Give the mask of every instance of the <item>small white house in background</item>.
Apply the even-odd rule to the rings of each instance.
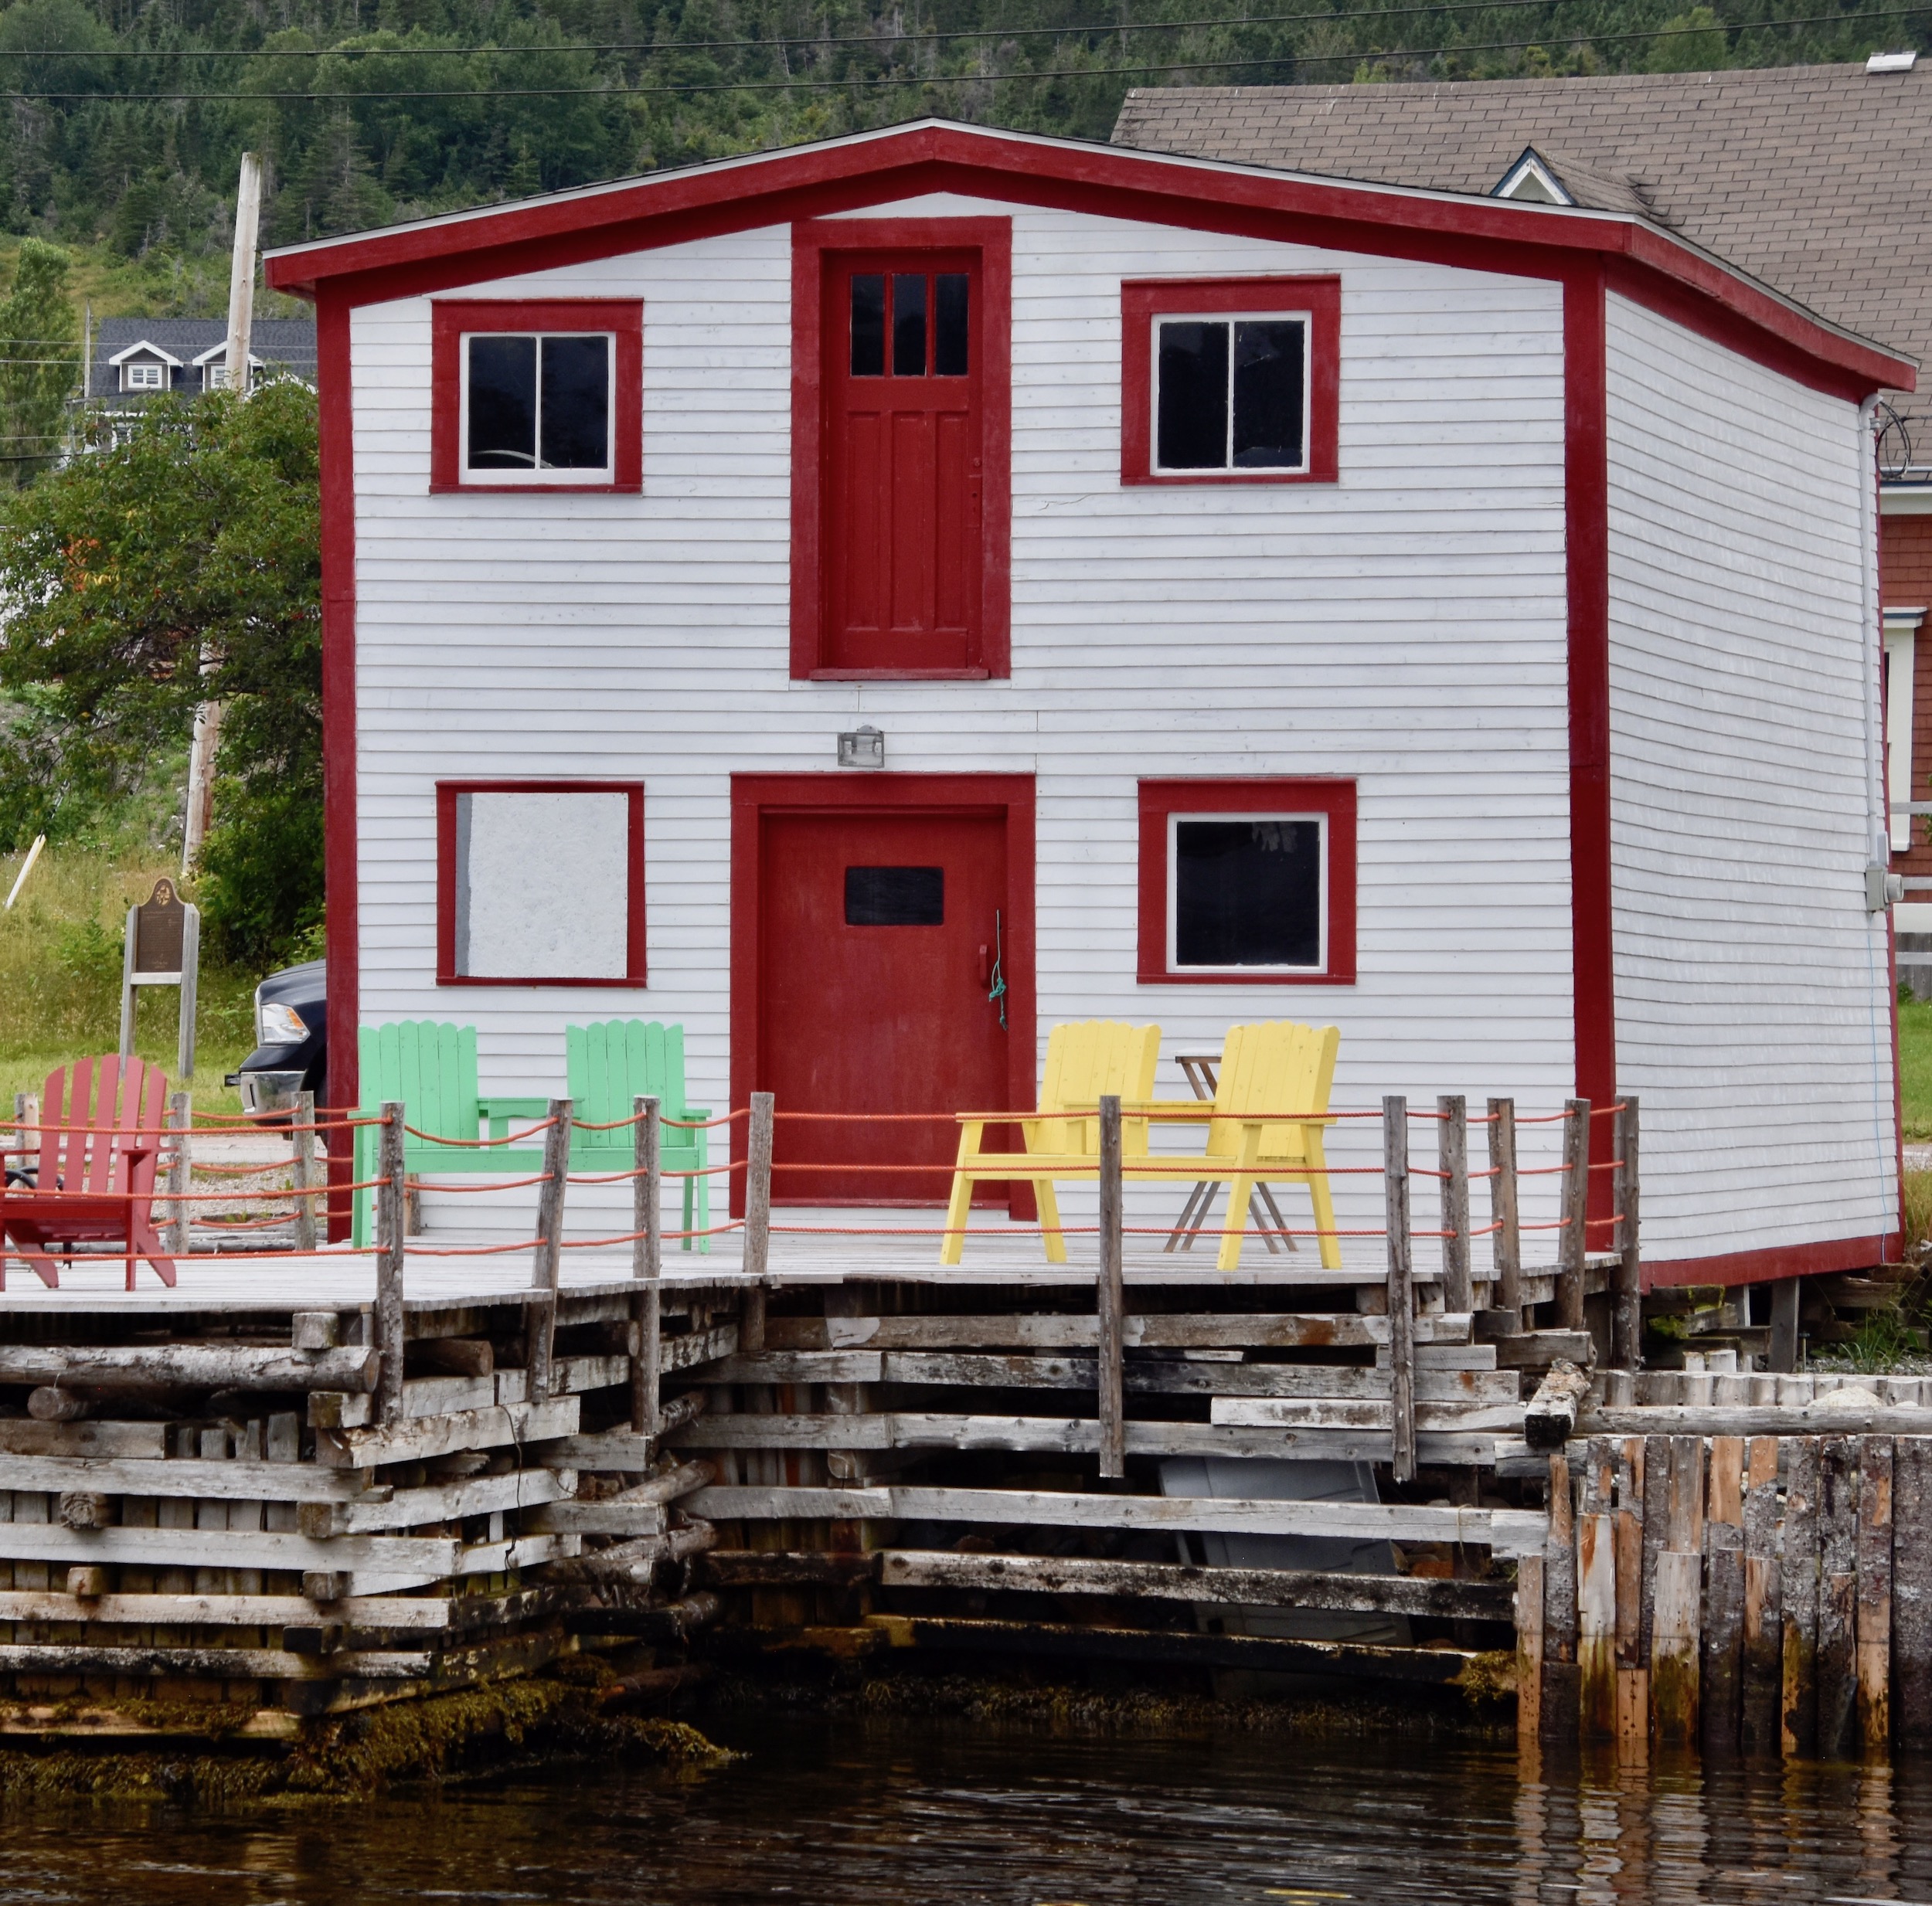
[[[1164,1092],[1183,1092],[1175,1056],[1216,1051],[1230,1023],[1287,1016],[1342,1028],[1336,1103],[1369,1107],[1385,1092],[1642,1098],[1645,1245],[1652,1280],[1742,1283],[1876,1262],[1898,1232],[1898,1146],[1883,846],[1870,396],[1914,369],[1635,216],[1394,189],[930,122],[282,250],[267,279],[317,303],[323,425],[331,1096],[354,1099],[357,1025],[418,1018],[474,1023],[486,1092],[560,1092],[566,1024],[621,1016],[682,1022],[698,1102],[874,1113],[1030,1106],[1048,1028],[1090,1016],[1161,1024]],[[938,1200],[951,1133],[877,1126],[781,1145],[781,1199]],[[787,1173],[825,1160],[934,1172]]]
[[[182,366],[181,360],[145,338],[111,355],[107,361],[117,375],[116,389],[124,394],[137,395],[157,393],[172,389]]]

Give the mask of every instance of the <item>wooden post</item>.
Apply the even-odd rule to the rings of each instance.
[[[1617,1701],[1616,1648],[1617,1604],[1611,1453],[1607,1439],[1592,1437],[1585,1444],[1583,1498],[1576,1524],[1578,1620],[1579,1708],[1580,1736],[1586,1741],[1609,1741],[1616,1735]]]
[[[1584,1328],[1584,1269],[1589,1181],[1590,1101],[1571,1099],[1566,1106],[1560,1214],[1563,1228],[1559,1232],[1556,1296],[1558,1327],[1570,1331]]]
[[[1544,1552],[1545,1603],[1541,1733],[1543,1739],[1574,1744],[1578,1736],[1580,1695],[1577,1642],[1578,1605],[1575,1542],[1575,1500],[1567,1457],[1560,1451],[1549,1459],[1548,1510],[1549,1525]]]
[[[765,1342],[766,1294],[764,1281],[768,1272],[771,1185],[775,1097],[769,1092],[751,1094],[747,1149],[747,1177],[743,1265],[747,1275],[753,1280],[745,1289],[740,1328],[740,1350],[747,1354],[762,1352]]]
[[[167,1182],[170,1198],[166,1242],[168,1250],[178,1255],[186,1255],[190,1248],[191,1213],[189,1197],[192,1178],[191,1135],[192,1127],[192,1102],[189,1092],[179,1090],[170,1096],[169,1126],[176,1135],[170,1151]]]
[[[659,1427],[662,1375],[662,1231],[661,1100],[655,1096],[638,1096],[634,1099],[634,1208],[633,1275],[644,1286],[632,1303],[636,1330],[632,1362],[631,1428],[638,1434],[656,1435]]]
[[[300,1194],[294,1200],[296,1249],[306,1251],[315,1249],[317,1244],[317,1226],[313,1191],[318,1183],[315,1166],[315,1094],[306,1089],[298,1095],[292,1133],[294,1152],[293,1188]]]
[[[1492,1305],[1515,1314],[1520,1328],[1522,1312],[1520,1238],[1513,1098],[1491,1098],[1488,1102],[1488,1139],[1491,1215],[1493,1225],[1492,1255],[1498,1276],[1497,1287],[1492,1295]]]
[[[1821,1444],[1814,1436],[1787,1439],[1784,1457],[1785,1493],[1781,1574],[1782,1611],[1781,1719],[1781,1750],[1787,1758],[1807,1758],[1815,1751],[1817,1734],[1817,1649],[1819,1606],[1819,1516],[1821,1480]]]
[[[1390,1382],[1393,1476],[1399,1483],[1413,1480],[1415,1469],[1413,1350],[1413,1309],[1406,1097],[1384,1097],[1384,1150],[1385,1207],[1388,1254],[1387,1307],[1390,1336]]]
[[[1546,1592],[1544,1557],[1526,1554],[1518,1561],[1515,1595],[1517,1724],[1519,1747],[1532,1747],[1539,1740],[1543,1694]]]
[[[1709,1496],[1705,1531],[1705,1602],[1700,1663],[1700,1730],[1706,1749],[1722,1753],[1736,1749],[1740,1732],[1744,1604],[1743,1514],[1744,1449],[1742,1438],[1717,1435],[1710,1439]]]
[[[1471,1224],[1467,1140],[1467,1101],[1463,1095],[1445,1095],[1438,1098],[1437,1163],[1443,1174],[1441,1194],[1444,1309],[1451,1313],[1467,1313],[1475,1308],[1471,1270]]]
[[[1799,1338],[1801,1280],[1794,1276],[1774,1282],[1771,1287],[1771,1318],[1767,1367],[1773,1372],[1789,1373],[1796,1370]]]
[[[1893,1600],[1894,1446],[1890,1437],[1869,1435],[1860,1439],[1860,1485],[1858,1524],[1855,1651],[1858,1727],[1860,1746],[1867,1758],[1883,1758],[1890,1747],[1892,1626]]]
[[[1672,1437],[1665,1544],[1657,1561],[1652,1637],[1651,1690],[1658,1740],[1679,1747],[1695,1744],[1699,1733],[1704,1449],[1701,1437]]]
[[[526,1313],[526,1364],[529,1398],[536,1404],[549,1401],[560,1272],[560,1251],[573,1106],[570,1099],[553,1099],[549,1102],[548,1126],[545,1133],[543,1181],[539,1188],[532,1274],[533,1299]]]
[[[1617,1704],[1616,1729],[1621,1758],[1641,1753],[1648,1738],[1648,1684],[1646,1653],[1642,1647],[1645,1477],[1645,1441],[1639,1436],[1622,1439],[1614,1447]]]
[[[1616,1369],[1635,1371],[1641,1364],[1641,1302],[1639,1208],[1639,1151],[1638,1101],[1635,1095],[1621,1095],[1614,1119],[1617,1169],[1615,1174],[1618,1260],[1614,1278],[1611,1362]]]
[[[1099,1099],[1098,1195],[1099,1198],[1098,1363],[1099,1474],[1104,1478],[1124,1477],[1124,1301],[1122,1257],[1122,1187],[1121,1099],[1116,1095],[1102,1095]]]
[[[1741,1746],[1747,1754],[1771,1755],[1779,1749],[1778,1714],[1781,1671],[1781,1574],[1778,1554],[1777,1437],[1751,1438],[1747,1446],[1743,1524],[1744,1615],[1742,1655]]]
[[[1921,1750],[1932,1746],[1932,1437],[1900,1437],[1894,1441],[1893,1590],[1892,1633],[1895,1683],[1894,1710],[1900,1747]]]
[[[402,1412],[404,1352],[403,1280],[404,1266],[404,1105],[389,1100],[383,1104],[376,1150],[377,1185],[374,1194],[376,1242],[376,1290],[375,1313],[375,1346],[381,1357],[376,1414],[383,1424],[400,1421]]]
[[[1821,1759],[1846,1759],[1853,1751],[1857,1703],[1855,1648],[1859,1497],[1857,1439],[1839,1436],[1824,1439],[1820,1525],[1821,1566],[1817,1646],[1818,1714],[1817,1754]]]

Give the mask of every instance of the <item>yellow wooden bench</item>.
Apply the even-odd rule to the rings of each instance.
[[[1228,1031],[1213,1101],[1160,1101],[1145,1108],[1155,1124],[1206,1123],[1206,1148],[1201,1157],[1157,1161],[1162,1176],[1185,1164],[1184,1177],[1196,1181],[1228,1181],[1230,1189],[1216,1267],[1225,1272],[1237,1269],[1249,1215],[1250,1192],[1256,1184],[1304,1184],[1310,1192],[1323,1268],[1339,1269],[1341,1255],[1324,1152],[1324,1130],[1336,1121],[1327,1112],[1340,1040],[1338,1028],[1283,1021],[1233,1026]],[[1124,1163],[1123,1177],[1138,1175]],[[1138,1175],[1152,1175],[1152,1162]]]
[[[964,1113],[940,1259],[944,1265],[960,1263],[974,1185],[981,1182],[1032,1181],[1036,1184],[1047,1261],[1064,1264],[1066,1255],[1053,1180],[1098,1177],[1098,1098],[1109,1094],[1138,1104],[1151,1100],[1161,1036],[1158,1025],[1134,1026],[1119,1022],[1087,1021],[1057,1024],[1050,1032],[1037,1110],[1033,1115]],[[1019,1124],[1026,1152],[987,1151],[983,1141],[986,1125]],[[1148,1156],[1148,1120],[1123,1119],[1123,1160]],[[1065,1116],[1082,1108],[1085,1116]]]

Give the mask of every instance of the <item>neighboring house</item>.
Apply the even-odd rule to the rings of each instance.
[[[1125,100],[1114,137],[1121,145],[1415,186],[1639,212],[1747,270],[1823,316],[1923,361],[1932,354],[1932,65],[1906,55],[1879,56],[1867,64],[1553,80],[1134,90]],[[1880,440],[1883,589],[1891,868],[1913,884],[1896,912],[1901,973],[1932,991],[1932,821],[1897,810],[1932,799],[1932,403],[1888,392]]]
[[[1289,1017],[1342,1028],[1338,1102],[1372,1107],[1384,1092],[1643,1098],[1645,1266],[1654,1279],[1740,1283],[1876,1263],[1896,1242],[1899,1194],[1886,916],[1867,904],[1880,801],[1868,398],[1913,383],[1912,365],[1794,304],[1641,214],[1475,199],[927,122],[274,252],[267,282],[318,302],[321,345],[331,1096],[353,1100],[358,1024],[427,1017],[476,1024],[486,1090],[560,1090],[566,1024],[625,1014],[683,1023],[698,1101],[866,1115],[1032,1106],[1048,1027],[1092,1016],[1161,1024],[1166,1094],[1185,1092],[1173,1055],[1216,1050],[1230,1023]],[[943,1194],[951,1127],[809,1127],[848,1166],[836,1194],[874,1204]],[[1374,1180],[1346,1177],[1342,1223],[1380,1224]],[[779,1194],[825,1202],[827,1182],[779,1172]]]
[[[223,319],[107,318],[94,327],[87,388],[88,399],[112,409],[166,392],[196,393],[219,388],[226,383],[227,324]],[[257,380],[267,372],[291,375],[312,384],[315,373],[315,326],[311,319],[257,319],[250,331],[251,376]]]

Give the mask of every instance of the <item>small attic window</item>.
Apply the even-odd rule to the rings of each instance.
[[[1524,202],[1570,206],[1576,202],[1553,171],[1533,148],[1526,148],[1492,190],[1491,196]]]
[[[123,365],[123,389],[128,390],[159,390],[165,388],[166,372],[164,365],[154,362],[131,361]]]

